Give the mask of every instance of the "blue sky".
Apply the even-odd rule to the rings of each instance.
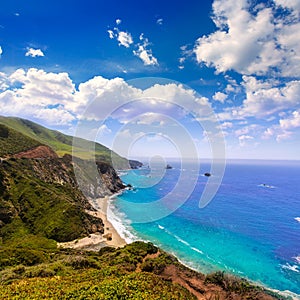
[[[0,21],[0,114],[30,119],[51,128],[97,140],[123,154],[135,157],[156,155],[167,156],[194,155],[183,150],[189,136],[200,157],[211,157],[215,145],[222,138],[226,147],[226,158],[300,159],[300,4],[299,0],[248,1],[244,0],[184,1],[69,1],[5,0],[1,2]],[[214,128],[208,128],[207,118],[214,123]],[[76,131],[79,119],[84,127]]]

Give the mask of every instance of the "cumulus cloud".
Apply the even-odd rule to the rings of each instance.
[[[246,98],[241,109],[239,113],[244,116],[253,116],[262,117],[269,116],[276,113],[286,109],[300,105],[299,92],[300,94],[300,80],[295,80],[291,81],[284,84],[271,80],[258,80],[254,77],[243,76],[243,85],[245,88]]]
[[[234,70],[242,74],[249,75],[266,75],[271,71],[276,72],[282,76],[300,76],[300,47],[299,36],[300,24],[298,18],[292,17],[299,14],[299,1],[295,0],[274,0],[275,5],[265,6],[268,4],[262,4],[252,8],[249,1],[245,0],[215,0],[213,4],[213,20],[218,29],[210,35],[200,37],[196,42],[194,49],[198,63],[203,63],[210,67],[216,68],[217,72],[225,72],[229,70]],[[285,12],[285,19],[277,11],[280,6],[287,7],[289,10]]]
[[[294,128],[296,128],[300,127],[300,110],[295,110],[288,118],[282,119],[279,120],[280,126],[281,128],[286,130]]]
[[[119,42],[119,46],[123,46],[127,48],[128,48],[132,46],[135,48],[132,52],[135,56],[142,60],[145,66],[152,66],[159,65],[158,62],[157,58],[153,55],[152,50],[150,47],[151,43],[149,42],[148,38],[145,38],[143,32],[142,35],[141,33],[139,38],[140,42],[136,43],[135,44],[132,36],[130,32],[124,31],[120,31],[118,27],[114,27],[113,30],[110,29],[107,31],[110,39],[117,39]],[[121,22],[121,20],[117,19],[116,22],[118,26]]]
[[[129,48],[132,43],[133,45],[133,40],[131,34],[127,32],[123,31],[119,31],[121,32],[118,32],[117,37],[118,42],[119,40],[119,46],[123,46],[127,48]]]
[[[3,115],[15,115],[27,118],[33,118],[45,121],[47,124],[56,125],[68,124],[75,119],[74,115],[66,107],[68,103],[73,101],[73,95],[75,88],[67,73],[48,73],[42,70],[32,68],[27,71],[19,69],[6,78],[6,90],[0,93],[0,110]]]
[[[115,120],[113,122],[125,130],[131,123],[136,131],[142,132],[141,128],[148,132],[150,124],[154,128],[165,129],[173,126],[177,121],[184,120],[188,114],[192,114],[196,120],[202,120],[211,117],[212,111],[208,99],[198,95],[192,90],[188,89],[182,85],[173,83],[165,84],[156,84],[144,89],[136,88],[121,78],[108,79],[98,76],[80,84],[76,87],[67,73],[54,73],[32,68],[27,70],[19,69],[9,75],[0,73],[0,83],[5,87],[0,92],[0,110],[2,115],[12,115],[30,119],[52,126],[67,126],[72,127],[78,120],[82,123],[88,122],[88,132],[79,133],[79,136],[91,138],[108,134],[111,130],[105,122],[97,131],[91,132],[99,122]],[[172,129],[176,133],[179,129]]]
[[[273,118],[286,110],[294,109],[300,106],[300,100],[299,96],[300,92],[300,80],[292,80],[285,83],[270,79],[265,79],[259,80],[253,76],[244,76],[241,85],[244,89],[245,97],[241,106],[231,107],[226,107],[223,111],[218,114],[221,120],[244,119],[250,117],[254,117],[258,119]]]
[[[144,123],[149,122],[165,121],[166,120],[154,114],[149,114],[150,112],[168,115],[179,114],[180,109],[172,103],[177,103],[190,112],[194,112],[199,115],[208,116],[210,105],[207,98],[197,96],[194,91],[186,89],[181,85],[173,84],[156,84],[144,90],[136,88],[130,85],[122,78],[106,79],[100,76],[97,76],[90,80],[80,84],[74,96],[75,100],[71,110],[80,114],[86,108],[84,116],[88,119],[99,120],[103,120],[112,115],[112,112],[114,112],[112,117],[125,124],[132,119],[142,115],[136,122]]]
[[[109,33],[109,37],[110,39],[114,39],[116,38],[119,43],[119,46],[124,46],[125,48],[129,48],[133,43],[133,39],[131,33],[130,33],[126,31],[120,31],[118,27],[114,27],[112,31],[112,29],[107,30],[108,35]],[[117,18],[116,23],[117,25],[121,24],[121,20]]]
[[[141,43],[137,44],[138,48],[137,50],[133,50],[134,55],[140,58],[146,66],[153,65],[158,65],[158,61],[156,57],[153,56],[152,51],[149,47],[150,44],[148,39],[143,36],[143,34],[141,34],[140,37]]]
[[[227,95],[227,94],[221,92],[217,92],[213,95],[213,99],[216,101],[220,101],[218,102],[224,103],[228,96]]]
[[[41,49],[27,48],[27,53],[26,51],[25,56],[34,57],[34,58],[37,57],[43,57],[44,55],[44,54]]]

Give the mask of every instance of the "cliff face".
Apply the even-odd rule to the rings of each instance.
[[[58,158],[52,150],[46,146],[41,146],[28,151],[19,153],[5,160],[0,163],[0,234],[3,242],[28,234],[40,235],[58,241],[69,241],[90,233],[103,232],[103,225],[102,221],[91,216],[84,211],[93,209],[92,203],[78,187],[75,175],[74,168],[81,169],[81,165],[75,165],[70,155],[66,155],[62,158]],[[98,174],[97,181],[93,182],[89,181],[90,197],[99,197],[112,194],[123,188],[123,184],[112,167],[108,164],[98,162],[97,166]],[[49,153],[54,153],[48,159]],[[84,174],[87,170],[81,170]]]

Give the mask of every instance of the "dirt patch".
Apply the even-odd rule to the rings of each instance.
[[[32,149],[22,152],[16,153],[18,154],[13,155],[14,158],[23,158],[34,159],[53,158],[58,158],[58,156],[50,147],[42,145]]]

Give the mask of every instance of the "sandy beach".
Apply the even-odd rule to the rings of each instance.
[[[107,218],[107,209],[109,198],[107,195],[106,197],[97,199],[97,203],[99,208],[98,211],[85,211],[95,217],[102,219],[104,226],[104,234],[96,233],[83,238],[68,242],[62,243],[57,243],[57,247],[61,248],[86,249],[86,250],[97,251],[101,249],[101,248],[105,246],[118,247],[122,247],[126,245],[126,241],[121,237],[117,231],[109,221]]]

